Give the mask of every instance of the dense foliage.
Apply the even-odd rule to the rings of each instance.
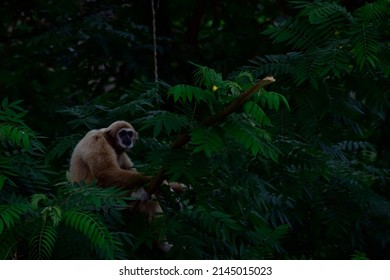
[[[313,259],[390,258],[390,203],[389,198],[390,126],[389,99],[390,79],[390,6],[388,1],[276,1],[279,9],[274,9],[274,1],[210,1],[189,1],[185,6],[179,1],[160,1],[156,9],[158,74],[161,80],[154,81],[152,10],[148,1],[66,1],[35,1],[26,6],[23,1],[5,1],[0,10],[4,22],[1,30],[0,53],[3,62],[0,74],[0,88],[5,94],[0,103],[0,257],[7,259],[112,259],[125,258],[222,259]],[[73,185],[68,182],[66,173],[72,148],[88,129],[104,127],[118,119],[129,120],[139,132],[140,138],[130,155],[139,170],[152,176],[163,170],[167,179],[184,182],[190,189],[181,195],[171,194],[164,185],[160,188],[165,214],[148,228],[141,216],[126,210],[128,199],[120,189]],[[174,244],[173,250],[165,256],[152,248],[157,232],[164,232]],[[258,90],[231,111],[226,110],[257,84],[258,80],[272,74],[277,81]],[[172,144],[184,135],[189,139],[181,145]],[[181,201],[184,209],[175,208],[177,199]]]

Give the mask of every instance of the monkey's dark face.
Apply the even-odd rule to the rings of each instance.
[[[134,145],[136,138],[136,132],[132,129],[128,128],[124,128],[119,130],[117,135],[118,145],[122,148],[127,150],[132,148]]]

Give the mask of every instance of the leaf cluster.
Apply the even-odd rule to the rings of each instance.
[[[130,257],[124,250],[125,244],[133,244],[131,235],[122,233],[118,234],[112,228],[116,226],[118,230],[124,222],[120,212],[127,208],[127,204],[123,199],[123,191],[115,189],[101,189],[94,186],[77,186],[66,183],[59,186],[56,193],[48,194],[32,194],[30,201],[24,199],[20,196],[7,199],[9,204],[0,204],[0,239],[2,240],[0,248],[1,259],[17,258],[40,259],[65,259],[74,257],[75,250],[79,250],[78,258],[101,259],[114,259]],[[66,247],[69,242],[78,246]],[[79,244],[80,239],[85,241]]]
[[[364,4],[352,11],[342,5],[343,1],[289,1],[296,12],[296,16],[280,19],[263,32],[277,44],[282,46],[284,53],[259,57],[252,61],[253,65],[248,68],[254,76],[271,73],[284,83],[275,89],[285,96],[291,108],[290,113],[276,113],[268,116],[273,126],[270,131],[280,135],[277,146],[281,152],[280,161],[283,165],[272,166],[272,174],[268,179],[277,189],[277,193],[290,197],[295,205],[288,218],[292,229],[284,245],[289,248],[288,258],[313,258],[317,259],[350,258],[358,251],[372,258],[387,258],[389,254],[389,239],[385,237],[388,233],[389,197],[383,193],[389,179],[389,160],[388,133],[389,89],[389,60],[385,58],[389,50],[388,38],[389,12],[388,2],[379,0]],[[374,234],[372,228],[382,228]]]
[[[295,83],[299,85],[308,82],[315,88],[319,87],[318,81],[328,76],[340,77],[346,73],[357,72],[367,69],[371,71],[386,71],[386,62],[380,59],[387,51],[388,46],[381,41],[380,37],[387,33],[388,23],[385,19],[389,12],[387,1],[380,0],[369,3],[356,10],[351,12],[337,2],[331,1],[291,1],[295,8],[299,10],[297,16],[278,22],[264,31],[275,43],[284,43],[293,52],[284,56],[265,56],[254,63],[261,65],[261,72],[267,70],[273,74],[284,74],[287,70],[292,76]]]
[[[12,192],[15,188],[19,192],[30,193],[43,188],[47,188],[50,172],[44,161],[43,155],[45,151],[43,144],[39,140],[38,135],[27,126],[23,121],[26,111],[21,108],[19,101],[9,102],[6,98],[2,100],[0,111],[0,161],[1,165],[0,170],[0,190],[4,188],[8,192]]]

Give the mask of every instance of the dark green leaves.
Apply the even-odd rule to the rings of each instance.
[[[250,116],[252,118],[260,125],[262,126],[267,125],[271,126],[271,123],[269,119],[261,107],[257,104],[252,101],[248,101],[244,104],[243,109],[244,107],[244,112]]]
[[[294,62],[295,66],[291,73],[298,85],[309,81],[313,87],[318,88],[320,79],[331,73],[339,77],[341,73],[350,72],[355,63],[360,71],[367,65],[373,69],[381,65],[380,56],[386,48],[380,39],[382,34],[386,33],[387,25],[382,19],[389,14],[387,1],[374,1],[374,3],[367,3],[352,13],[348,12],[346,8],[336,2],[324,1],[292,1],[300,10],[298,16],[278,23],[266,30],[264,34],[269,35],[275,42],[289,45],[295,52],[302,51],[302,58]],[[279,59],[273,58],[275,66],[286,58],[280,55]]]
[[[381,51],[381,47],[380,36],[379,30],[372,24],[368,24],[362,23],[360,29],[357,29],[354,40],[353,39],[354,45],[352,51],[356,58],[356,62],[360,69],[363,69],[364,65],[368,62],[374,69],[380,60],[379,56]]]
[[[18,127],[15,127],[11,125],[4,125],[0,127],[0,141],[3,140],[8,139],[13,145],[22,147],[25,149],[29,149],[30,147],[30,135],[24,131],[19,129]]]
[[[198,103],[202,101],[207,102],[213,102],[215,99],[214,95],[211,91],[207,90],[203,90],[197,87],[186,85],[177,85],[169,89],[169,94],[173,96],[175,102],[181,100],[184,102],[192,102],[193,100],[197,102]]]
[[[15,223],[21,219],[23,214],[27,213],[30,209],[31,208],[27,205],[23,204],[11,204],[7,205],[0,205],[0,236],[3,231],[3,230],[12,228],[15,224]]]
[[[191,134],[191,142],[195,147],[193,151],[196,153],[202,151],[209,157],[214,153],[219,152],[221,151],[224,145],[224,144],[217,130],[210,128],[204,128],[200,127],[193,130]]]
[[[236,117],[230,122],[226,123],[224,127],[226,131],[226,135],[231,139],[241,144],[246,150],[250,151],[253,156],[257,156],[259,154],[276,162],[278,157],[279,152],[276,147],[271,144],[271,135],[266,131],[255,125],[250,122],[245,121],[245,118]]]
[[[153,137],[157,137],[163,130],[168,136],[173,132],[179,133],[183,128],[188,127],[190,122],[186,116],[173,113],[167,111],[159,110],[157,111],[152,111],[148,112],[148,116],[145,117],[139,120],[143,123],[141,130],[147,129],[151,127],[153,128]]]
[[[29,244],[29,248],[31,253],[31,258],[41,260],[46,259],[50,259],[52,255],[52,250],[56,243],[57,233],[57,229],[50,223],[46,221],[42,221],[35,226],[34,232],[32,232],[31,237]]]
[[[194,73],[195,84],[200,87],[204,86],[205,87],[209,89],[211,89],[214,85],[218,87],[223,83],[222,74],[218,73],[213,69],[203,66],[192,63],[193,65],[197,67],[197,68]]]
[[[23,124],[22,119],[26,113],[19,105],[22,101],[17,101],[10,103],[7,98],[2,100],[0,111],[0,142],[7,141],[11,144],[22,148],[27,150],[31,148],[30,144],[31,140],[30,138],[34,137],[33,133]]]
[[[93,214],[85,212],[68,211],[63,214],[64,218],[65,224],[84,235],[96,246],[101,249],[103,254],[106,259],[113,259],[115,256],[113,248],[115,248],[114,241],[110,233],[106,227],[98,217]]]
[[[388,7],[389,3],[387,0],[376,0],[378,1],[374,1],[371,3],[367,3],[358,9],[357,9],[355,13],[365,24],[372,23],[381,23],[379,22],[385,18],[389,13]]]

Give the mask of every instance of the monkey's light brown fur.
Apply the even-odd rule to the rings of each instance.
[[[76,146],[71,157],[70,168],[70,178],[72,182],[79,182],[83,181],[88,184],[95,180],[99,186],[104,187],[115,186],[127,189],[132,192],[137,188],[150,181],[151,178],[136,171],[132,162],[126,153],[126,149],[121,146],[118,137],[118,132],[124,128],[133,131],[132,143],[137,139],[137,135],[133,127],[128,123],[124,121],[116,121],[108,127],[97,130],[92,130],[85,135]]]

